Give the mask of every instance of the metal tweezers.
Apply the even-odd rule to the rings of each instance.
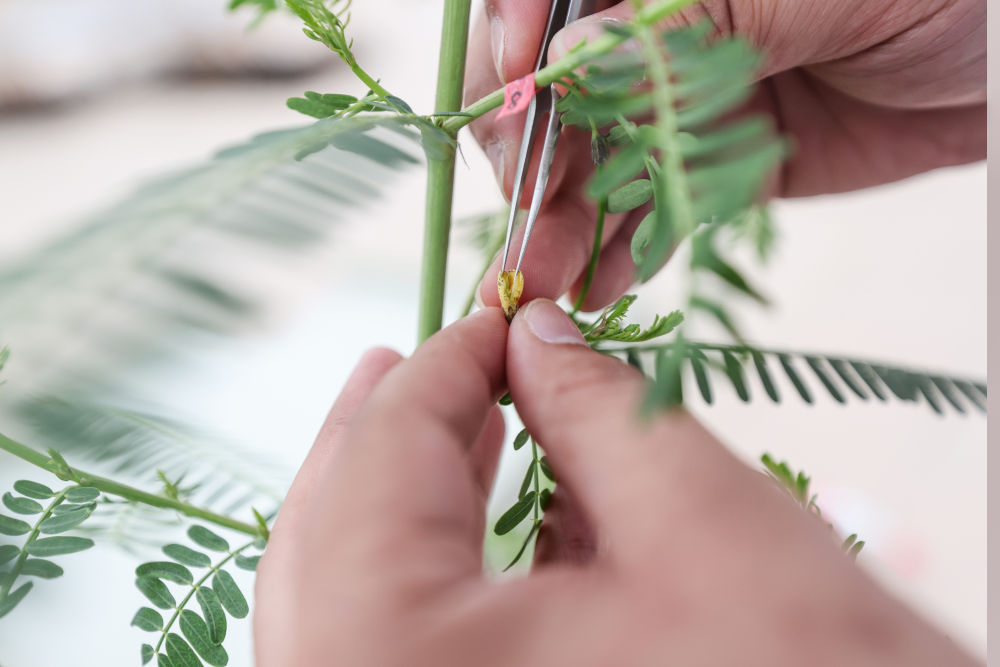
[[[535,94],[528,108],[517,164],[501,268],[501,272],[507,271],[508,258],[518,205],[521,198],[527,170],[544,113],[549,112],[540,161],[531,202],[525,224],[525,230],[519,255],[514,270],[516,274],[519,270],[542,203],[562,125],[556,106],[559,96],[554,87],[551,85]],[[547,26],[540,47],[535,68],[536,72],[547,65],[547,54],[551,40],[562,28],[580,18],[593,12],[596,0],[552,0]]]

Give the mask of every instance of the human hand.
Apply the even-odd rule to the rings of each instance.
[[[871,583],[840,550],[827,531],[762,476],[741,464],[691,417],[680,411],[639,421],[634,413],[644,380],[626,364],[588,350],[574,325],[548,300],[527,304],[508,329],[499,309],[484,310],[435,335],[406,361],[385,350],[369,354],[349,381],[285,501],[259,568],[255,624],[258,665],[436,666],[441,665],[768,665],[969,665],[973,663]],[[544,563],[525,578],[491,582],[482,575],[483,500],[492,478],[503,427],[494,404],[505,385],[505,340],[507,382],[524,421],[544,446],[559,483],[537,546]]]
[[[665,28],[677,27],[707,16],[722,35],[741,33],[765,53],[767,60],[759,76],[763,83],[748,108],[770,113],[795,143],[795,151],[779,174],[772,195],[798,196],[845,191],[889,182],[935,168],[983,159],[986,151],[986,2],[982,0],[930,0],[910,3],[893,0],[848,0],[834,4],[826,0],[704,0],[665,23]],[[568,127],[553,166],[546,202],[527,253],[523,302],[539,296],[555,298],[570,290],[577,293],[590,255],[597,209],[580,187],[591,174],[590,135]],[[548,13],[548,3],[517,0],[489,0],[471,40],[465,96],[471,101],[529,72],[533,66]],[[630,238],[648,209],[641,208],[628,214],[609,215],[605,223],[602,255],[583,309],[592,311],[612,301],[629,288],[635,276],[630,250]],[[496,111],[474,122],[470,127],[496,168],[505,194],[510,197],[523,118],[514,116],[496,121]],[[568,27],[553,39],[549,60],[557,58],[582,39],[603,33],[602,21],[626,19],[634,12],[631,2],[598,2],[603,11]],[[479,296],[483,303],[496,306],[497,261],[481,282]]]

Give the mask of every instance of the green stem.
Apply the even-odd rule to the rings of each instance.
[[[64,499],[66,494],[69,489],[67,488],[57,494],[34,524],[31,531],[25,541],[24,546],[21,550],[18,557],[11,570],[8,571],[6,580],[4,584],[0,589],[0,602],[6,599],[28,556],[28,547],[37,539],[41,525],[46,519],[50,517],[55,507],[59,505]]]
[[[443,316],[445,282],[452,211],[455,163],[455,148],[449,144],[441,158],[429,160],[427,187],[427,194],[418,323],[418,341],[423,341],[441,328]],[[471,0],[445,0],[435,109],[436,113],[457,111],[461,106],[471,4]]]
[[[540,482],[539,478],[542,473],[539,460],[537,446],[534,438],[531,438],[533,460],[532,464],[535,468],[533,477],[535,497],[534,508],[534,520],[536,524],[539,523],[541,510],[540,503]]]
[[[119,482],[74,468],[65,469],[60,463],[49,456],[11,439],[0,433],[0,450],[4,450],[34,465],[47,471],[65,481],[72,481],[80,485],[94,487],[106,493],[154,507],[175,510],[187,516],[204,520],[243,533],[256,536],[260,534],[258,527],[172,498],[147,492]]]
[[[197,581],[191,584],[191,589],[186,595],[175,607],[175,611],[169,620],[165,623],[159,640],[154,648],[154,655],[158,654],[162,645],[165,640],[170,629],[180,614],[181,610],[185,608],[190,599],[207,580],[211,576],[218,572],[226,563],[246,549],[252,546],[255,542],[250,542],[228,553],[226,557],[211,567],[204,576]]]
[[[590,259],[580,292],[575,302],[571,316],[575,315],[579,312],[588,293],[597,268],[601,247],[604,226],[607,209],[607,197],[602,197],[598,203],[598,209],[597,220],[593,245]]]

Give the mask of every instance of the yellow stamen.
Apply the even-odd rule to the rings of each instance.
[[[524,281],[522,273],[519,271],[509,270],[511,271],[502,271],[498,276],[498,289],[500,302],[508,322],[512,320],[517,311],[519,300],[523,291]]]

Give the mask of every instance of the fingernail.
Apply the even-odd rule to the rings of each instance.
[[[518,317],[523,318],[530,331],[543,342],[559,344],[563,343],[580,344],[586,345],[586,341],[576,325],[569,318],[554,302],[546,299],[534,299],[518,312]]]
[[[503,59],[505,48],[506,28],[503,22],[499,16],[495,15],[490,18],[490,25],[491,41],[495,65],[500,83],[507,83],[504,76]]]
[[[582,41],[592,41],[606,33],[606,26],[624,23],[621,19],[609,17],[585,17],[561,30],[554,38],[552,42],[553,55],[558,59],[562,57]]]
[[[485,304],[483,301],[481,291],[481,285],[476,288],[474,295],[474,302],[480,310],[485,309]]]

